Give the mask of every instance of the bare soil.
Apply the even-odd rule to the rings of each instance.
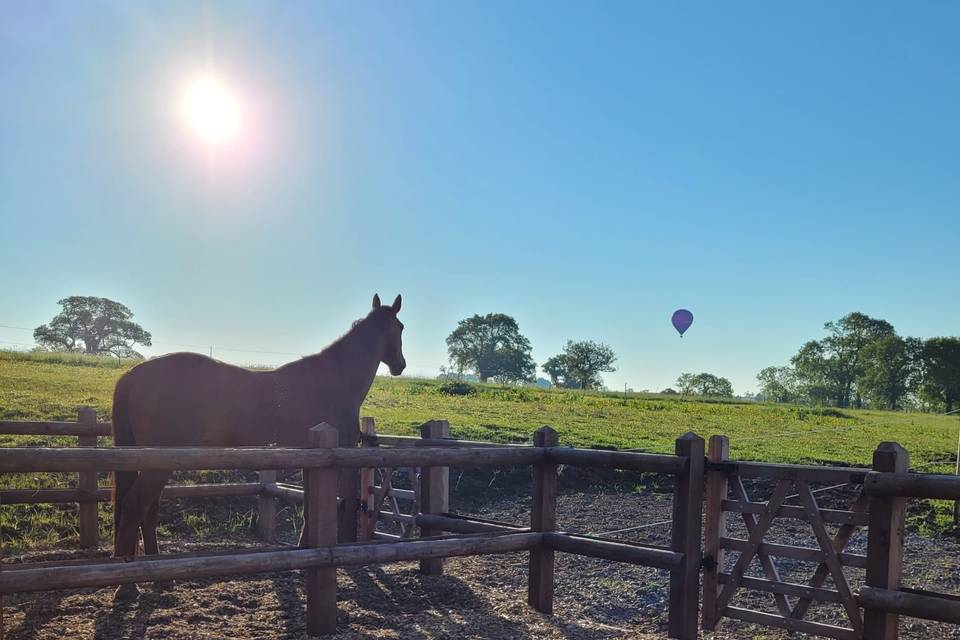
[[[551,617],[534,612],[526,605],[526,554],[450,559],[443,577],[420,577],[415,562],[339,571],[339,638],[414,639],[464,638],[525,639],[666,638],[667,572],[558,553],[555,612]],[[303,579],[297,571],[228,580],[185,581],[166,586],[142,585],[139,601],[114,604],[110,588],[15,595],[4,600],[4,623],[7,639],[232,638],[236,640],[305,638]],[[635,542],[669,543],[670,490],[652,477],[583,477],[564,474],[558,508],[560,529],[592,533]],[[529,517],[529,480],[512,472],[460,474],[454,471],[454,510],[523,525]],[[960,593],[960,543],[953,537],[922,537],[910,534],[906,556],[906,585],[950,593]],[[163,549],[180,552],[251,548],[259,545],[252,536],[233,536],[194,542],[170,540]],[[791,638],[799,635],[726,620],[707,638]],[[902,639],[960,638],[960,627],[901,619]],[[767,538],[775,542],[816,546],[809,526],[801,521],[779,520]],[[804,583],[812,576],[816,564],[776,559],[784,581]],[[812,606],[807,618],[847,626],[844,612],[837,604]],[[740,591],[733,604],[776,613],[771,595]],[[844,509],[854,500],[853,490],[839,489],[817,495],[822,505]],[[79,557],[77,553],[42,551],[6,561],[31,561]],[[730,535],[745,537],[742,523],[729,514]],[[863,553],[867,541],[862,533],[854,538],[849,548]],[[847,569],[854,590],[862,583],[862,570]],[[288,522],[282,533],[287,541],[294,541],[295,528]],[[751,488],[755,500],[765,499],[765,488],[759,485]],[[752,575],[761,575],[755,562]]]

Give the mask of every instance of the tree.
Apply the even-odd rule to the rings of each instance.
[[[449,357],[459,370],[474,370],[482,383],[492,378],[500,382],[533,381],[536,365],[531,356],[531,346],[529,340],[521,334],[516,320],[506,314],[493,313],[482,316],[476,315],[461,321],[447,339]]]
[[[694,374],[690,373],[683,373],[677,380],[677,385],[680,389],[681,393],[685,395],[690,394],[705,396],[732,397],[733,393],[732,384],[728,379],[707,373]]]
[[[132,347],[137,344],[151,346],[151,334],[132,321],[133,312],[122,304],[105,298],[89,296],[72,296],[58,302],[63,310],[47,324],[37,327],[34,332],[34,338],[41,346],[52,350],[78,352],[101,355],[108,354],[118,357],[143,357]]]
[[[886,321],[872,318],[863,313],[853,312],[838,320],[825,323],[824,327],[828,332],[828,336],[819,341],[811,341],[805,344],[797,355],[791,360],[803,386],[811,397],[823,393],[833,398],[838,407],[850,406],[852,398],[856,406],[861,406],[861,395],[854,385],[864,372],[864,349],[872,342],[881,338],[895,335],[892,325]]]
[[[943,404],[945,412],[953,411],[954,405],[960,398],[960,338],[952,337],[940,337],[927,340],[922,348],[923,370],[922,392],[926,397]]]
[[[578,388],[578,381],[571,376],[567,360],[564,354],[559,354],[548,359],[541,367],[544,372],[547,373],[553,386],[560,388]]]
[[[857,382],[857,386],[870,400],[872,406],[894,410],[901,407],[904,398],[915,385],[917,368],[915,358],[911,355],[917,351],[916,347],[912,347],[918,340],[911,338],[904,339],[894,335],[880,338],[866,346],[863,353],[864,364],[863,373]]]
[[[599,373],[616,371],[612,364],[617,360],[613,350],[607,345],[590,341],[576,341],[568,340],[563,352],[547,360],[542,366],[543,370],[550,376],[555,385],[569,388],[592,389],[599,388],[603,385]]]
[[[765,368],[758,373],[757,379],[760,384],[760,392],[766,401],[781,403],[793,402],[798,397],[797,382],[797,377],[793,368],[784,366],[778,367],[773,366]]]

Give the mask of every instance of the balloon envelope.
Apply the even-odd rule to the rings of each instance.
[[[672,320],[672,324],[682,337],[686,330],[692,325],[693,319],[693,315],[689,310],[683,309],[678,309],[673,313]]]

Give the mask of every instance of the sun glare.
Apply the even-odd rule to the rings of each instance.
[[[182,97],[181,110],[185,124],[204,142],[210,145],[219,145],[235,139],[240,132],[242,124],[242,109],[237,96],[219,79],[209,74],[194,79],[187,85]]]

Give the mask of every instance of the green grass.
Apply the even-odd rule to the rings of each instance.
[[[525,443],[539,426],[549,425],[558,430],[562,444],[589,447],[639,449],[655,452],[672,452],[675,438],[690,430],[704,437],[721,433],[730,436],[732,458],[807,464],[870,465],[873,450],[882,441],[897,441],[909,450],[914,466],[953,457],[960,423],[956,417],[914,413],[803,408],[785,405],[681,398],[673,396],[568,391],[481,385],[469,396],[451,396],[440,392],[441,383],[429,380],[377,378],[362,412],[376,418],[379,433],[416,435],[420,424],[431,419],[447,419],[456,438]],[[78,406],[94,406],[102,419],[109,419],[113,384],[131,364],[108,359],[56,354],[15,354],[0,352],[0,420],[74,420]],[[0,511],[0,522],[8,536],[46,541],[74,535],[75,520],[67,507],[40,505]],[[75,482],[75,474],[0,475],[0,487],[69,486]],[[76,439],[0,436],[0,445],[73,445]],[[938,504],[924,521],[934,526],[946,517]],[[923,467],[925,471],[952,472],[952,463]],[[198,514],[195,528],[205,531],[209,528]],[[214,476],[197,475],[191,479],[209,481]]]

